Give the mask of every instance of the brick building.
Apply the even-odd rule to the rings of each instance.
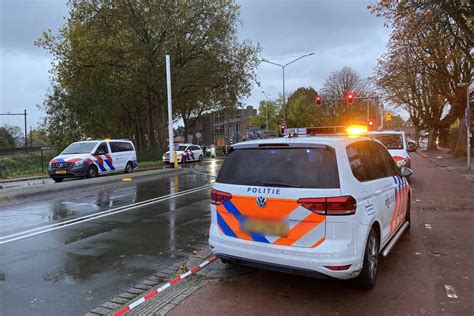
[[[257,110],[250,106],[248,106],[242,109],[222,110],[213,112],[202,115],[202,116],[191,130],[187,141],[201,144],[221,146],[246,140],[252,137],[258,131],[252,127],[251,119],[257,115]],[[196,135],[200,136],[198,139]]]

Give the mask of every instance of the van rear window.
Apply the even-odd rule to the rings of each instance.
[[[288,147],[286,148],[258,148],[238,149],[231,152],[224,162],[216,181],[221,183],[241,185],[264,186],[308,188],[340,188],[335,151],[330,148],[298,148]]]

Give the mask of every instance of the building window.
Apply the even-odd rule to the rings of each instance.
[[[214,122],[219,122],[223,121],[223,114],[221,113],[216,113],[214,116]]]
[[[216,125],[218,126],[214,126],[213,133],[216,134],[223,134],[224,132],[224,126],[222,125]]]

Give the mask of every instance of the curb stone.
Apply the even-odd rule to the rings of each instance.
[[[111,299],[105,303],[100,306],[93,309],[89,312],[84,315],[88,316],[107,315],[111,315],[115,311],[126,305],[132,301],[136,299],[142,294],[151,289],[165,284],[167,279],[171,279],[175,277],[176,273],[186,262],[186,260],[181,260],[166,268],[157,272],[152,276],[146,279],[140,283],[120,294],[116,297]]]
[[[251,272],[251,268],[226,264],[222,263],[219,259],[184,280],[175,286],[153,297],[147,302],[127,313],[131,315],[144,315],[142,314],[164,315],[193,293],[210,282],[216,282],[238,277]],[[193,252],[187,259],[179,261],[164,270],[161,270],[151,277],[98,307],[85,314],[86,316],[109,315],[134,302],[143,297],[143,294],[148,293],[164,285],[181,273],[184,267],[187,272],[213,255],[209,247]]]

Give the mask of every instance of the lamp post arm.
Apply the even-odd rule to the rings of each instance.
[[[261,61],[267,63],[272,64],[278,66],[282,68],[284,68],[284,65],[283,65],[269,61],[265,59],[264,59]]]
[[[314,53],[309,53],[311,54],[307,54],[299,57],[293,60],[282,66],[284,68],[289,65],[301,59],[309,56],[314,55]]]

